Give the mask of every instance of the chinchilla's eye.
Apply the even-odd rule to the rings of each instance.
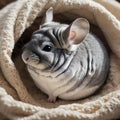
[[[50,52],[52,48],[50,45],[45,45],[42,50],[48,52]]]

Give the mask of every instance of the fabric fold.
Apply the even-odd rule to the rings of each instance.
[[[119,111],[120,113],[120,87],[119,89],[120,83],[119,77],[120,69],[120,61],[119,63],[120,55],[120,15],[118,14],[120,11],[120,4],[114,0],[109,1],[103,0],[43,0],[18,0],[3,8],[0,12],[0,70],[1,68],[0,75],[0,113],[10,119],[15,120],[28,120],[37,119],[35,120],[51,119],[74,120],[72,119],[87,120],[101,119],[103,120],[120,118]],[[29,31],[27,34],[26,30],[29,30],[34,27],[34,24],[38,26],[40,25],[41,18],[42,18],[46,10],[52,6],[54,9],[54,17],[61,22],[68,22],[72,21],[76,18],[81,17],[85,17],[89,22],[95,26],[100,30],[101,30],[105,38],[102,42],[107,42],[110,49],[110,71],[107,82],[105,84],[97,93],[89,98],[82,100],[69,102],[69,101],[58,100],[57,105],[50,104],[47,103],[45,95],[33,85],[33,82],[25,70],[25,66],[22,62],[18,52],[18,58],[12,58],[12,55],[15,49],[14,48],[16,44],[21,38],[23,35],[22,41],[26,42],[23,34],[26,33],[29,37],[30,35]],[[15,64],[20,60],[21,61],[19,64]]]

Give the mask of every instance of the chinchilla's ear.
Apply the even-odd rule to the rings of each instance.
[[[52,22],[53,18],[53,8],[51,7],[46,11],[45,15],[42,20],[41,25],[46,24],[44,23]]]
[[[84,39],[87,35],[89,32],[90,26],[88,21],[84,18],[79,18],[77,19],[70,25],[69,26],[63,33],[63,37],[65,41],[67,44],[67,46],[71,47],[73,45],[79,45],[77,44],[81,43],[82,39],[83,41]]]

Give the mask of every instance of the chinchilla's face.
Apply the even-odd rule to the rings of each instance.
[[[39,69],[43,69],[47,67],[51,66],[52,62],[54,59],[54,53],[55,49],[53,44],[51,43],[49,39],[41,34],[33,34],[31,38],[31,41],[26,44],[23,49],[22,58],[23,60],[26,64]]]
[[[43,22],[38,31],[34,32],[31,38],[30,42],[29,42],[25,45],[23,50],[22,57],[23,61],[28,65],[29,65],[38,69],[53,68],[59,69],[64,65],[66,60],[70,55],[73,51],[77,50],[78,47],[81,42],[87,35],[89,31],[89,24],[87,20],[83,18],[79,18],[74,21],[73,22],[71,25],[62,24],[55,22],[52,21],[53,17],[53,11],[54,10],[50,9],[46,12],[45,18],[44,16]]]
[[[56,28],[55,26],[55,29],[53,27],[51,28],[46,26],[42,28],[40,29],[42,30],[39,30],[34,33],[33,34],[31,38],[30,42],[29,42],[24,46],[22,56],[23,61],[28,65],[29,65],[36,68],[41,69],[50,68],[57,65],[58,64],[60,59],[61,59],[61,64],[63,64],[67,56],[68,57],[70,53],[71,52],[66,49],[64,49],[60,43],[58,43],[56,36],[55,37],[50,29],[55,30]]]

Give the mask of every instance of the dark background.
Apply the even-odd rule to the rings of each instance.
[[[0,9],[4,7],[6,5],[16,0],[0,0]]]

